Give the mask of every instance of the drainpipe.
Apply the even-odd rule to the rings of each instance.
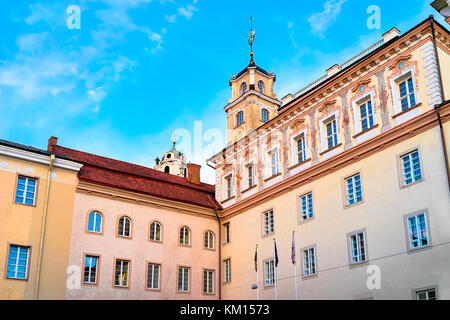
[[[48,211],[48,206],[50,190],[51,180],[51,170],[52,170],[55,158],[55,155],[50,155],[50,162],[48,172],[46,191],[43,215],[41,226],[41,232],[39,250],[38,262],[37,269],[35,289],[35,293],[34,294],[35,300],[39,300],[39,294],[40,280],[41,268],[43,253],[44,240],[45,236],[46,223]]]
[[[219,287],[218,285],[219,291],[219,300],[222,300],[222,269],[222,261],[221,255],[222,257],[221,250],[222,246],[221,233],[222,229],[221,222],[220,218],[218,214],[217,209],[214,210],[219,226],[219,232],[218,251],[218,268],[219,278],[218,276],[219,282]]]

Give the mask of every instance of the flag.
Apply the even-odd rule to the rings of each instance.
[[[257,272],[257,246],[256,244],[255,255],[254,260],[255,268],[255,272]]]
[[[292,239],[292,245],[291,256],[292,264],[294,264],[294,266],[296,262],[295,259],[295,233],[293,230]]]
[[[274,238],[274,253],[275,267],[277,267],[279,261],[277,251],[276,242]]]

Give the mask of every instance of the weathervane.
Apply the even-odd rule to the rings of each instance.
[[[250,64],[251,65],[255,64],[254,63],[253,56],[253,44],[255,37],[255,31],[253,30],[252,21],[252,15],[250,18],[251,22],[251,26],[250,31],[249,38],[248,42],[251,48],[250,57],[251,57]]]

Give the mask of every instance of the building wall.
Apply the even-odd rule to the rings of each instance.
[[[13,158],[5,156],[0,156],[0,224],[0,299],[34,299],[36,280],[39,247],[48,173],[48,165]],[[42,263],[39,299],[63,299],[65,294],[66,273],[70,244],[70,237],[72,225],[73,206],[77,179],[76,171],[54,168],[51,185]],[[28,280],[6,279],[6,271],[8,248],[9,243],[27,246],[31,246],[31,256],[29,264]],[[36,206],[29,206],[15,203],[15,190],[18,174],[39,179]]]
[[[83,268],[83,254],[100,255],[100,271],[97,286],[85,285],[81,279],[81,289],[67,289],[65,299],[218,299],[218,223],[213,211],[194,206],[154,199],[140,195],[99,187],[87,187],[92,193],[86,193],[86,186],[82,185],[76,193],[69,264]],[[114,287],[114,258],[131,259],[131,278],[127,289]],[[146,290],[146,262],[154,262],[161,265],[160,291]],[[104,230],[102,235],[86,232],[87,214],[94,209],[103,213]],[[177,293],[177,283],[178,265],[191,267],[190,293]],[[116,236],[118,217],[124,215],[132,218],[132,240]],[[203,294],[203,268],[215,270],[214,295]],[[162,243],[149,241],[149,226],[152,221],[159,221],[163,228]],[[188,226],[191,231],[191,247],[179,246],[179,229],[183,226]],[[215,250],[204,249],[204,234],[208,229],[215,233]]]
[[[250,288],[257,281],[253,261],[256,243],[258,247],[260,299],[274,299],[274,287],[264,288],[263,260],[273,257],[273,238],[276,238],[279,261],[278,270],[278,299],[294,299],[293,266],[290,259],[292,231],[296,233],[297,279],[299,299],[411,299],[411,290],[433,285],[438,285],[439,299],[450,299],[450,271],[448,267],[450,260],[450,222],[448,218],[450,202],[439,129],[435,127],[426,132],[388,148],[369,157],[296,188],[223,221],[231,224],[231,242],[223,246],[223,257],[231,257],[232,282],[223,286],[223,299],[256,299],[256,291]],[[432,248],[408,254],[403,216],[422,209],[428,210],[431,233]],[[405,188],[399,186],[396,158],[398,154],[419,146],[425,180]],[[365,228],[367,232],[367,251],[370,262],[358,267],[349,267],[347,233]],[[349,208],[344,208],[342,182],[343,178],[358,171],[362,173],[363,203]],[[301,248],[315,244],[318,269],[318,275],[310,278],[302,278],[301,273]],[[298,197],[312,190],[314,219],[305,223],[298,223]],[[369,290],[366,285],[368,265],[377,265],[381,271],[381,290]],[[262,237],[262,213],[269,208],[274,210],[274,235]],[[445,126],[446,136],[450,135],[450,127],[448,121]],[[241,226],[254,226],[251,228],[241,228]]]

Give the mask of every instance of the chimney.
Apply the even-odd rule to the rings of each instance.
[[[386,43],[397,36],[400,35],[400,31],[396,28],[394,27],[382,35],[384,42],[385,43]]]
[[[290,94],[288,94],[281,99],[283,105],[284,105],[291,101],[292,99],[293,101],[294,95]]]
[[[187,166],[188,175],[187,176],[187,181],[191,183],[198,184],[198,186],[201,182],[200,181],[200,172],[201,166],[197,164],[192,163],[188,163]]]
[[[328,69],[326,71],[328,79],[329,78],[340,71],[341,71],[341,67],[338,65],[336,64],[334,65]]]
[[[48,140],[48,142],[47,151],[52,152],[54,152],[54,148],[57,144],[58,138],[53,136]]]

